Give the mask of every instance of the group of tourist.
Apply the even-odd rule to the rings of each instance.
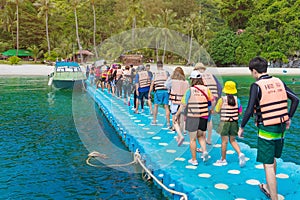
[[[292,118],[299,103],[298,97],[279,79],[271,76],[267,74],[267,70],[268,64],[266,60],[260,57],[254,57],[249,64],[249,69],[253,77],[256,81],[251,85],[248,105],[243,117],[240,128],[238,124],[239,117],[242,113],[242,106],[237,94],[236,82],[232,81],[226,81],[223,88],[220,84],[217,78],[212,74],[207,72],[205,66],[201,63],[196,64],[187,81],[184,71],[181,67],[177,67],[171,75],[164,69],[161,61],[157,61],[157,71],[153,73],[150,70],[150,65],[140,66],[136,70],[131,66],[125,66],[125,70],[122,70],[120,65],[109,67],[105,66],[101,66],[99,72],[95,69],[91,70],[89,75],[91,83],[95,83],[98,88],[100,83],[102,91],[105,87],[119,98],[122,98],[122,91],[123,93],[124,103],[130,105],[130,96],[133,91],[135,98],[135,113],[139,113],[139,104],[141,104],[141,110],[143,113],[143,104],[144,100],[148,101],[150,112],[154,116],[151,125],[157,125],[158,106],[163,105],[165,111],[166,125],[171,129],[176,131],[178,135],[176,139],[179,147],[185,139],[183,134],[188,130],[190,141],[190,149],[192,158],[188,160],[189,164],[194,165],[198,165],[197,152],[202,152],[201,158],[205,163],[210,157],[205,145],[211,145],[212,141],[211,137],[212,131],[212,113],[220,113],[220,122],[217,131],[220,134],[222,142],[221,147],[221,157],[215,164],[222,166],[227,165],[226,156],[226,149],[229,142],[238,154],[239,164],[242,168],[246,163],[246,159],[239,146],[236,140],[236,136],[243,138],[244,129],[250,117],[255,114],[258,130],[257,161],[263,163],[265,171],[267,184],[259,184],[261,190],[267,196],[273,200],[277,200],[276,165],[276,159],[281,157],[284,141],[284,131],[290,127]],[[196,140],[200,143],[201,148],[197,148]],[[152,111],[152,96],[153,95],[154,108]],[[288,99],[291,101],[289,110],[288,107]],[[172,126],[170,123],[170,114],[172,117]],[[205,132],[208,131],[207,138]]]

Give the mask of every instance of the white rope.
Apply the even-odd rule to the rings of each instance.
[[[87,164],[93,167],[101,168],[102,167],[122,167],[131,165],[136,163],[136,161],[134,160],[131,162],[123,164],[118,164],[104,165],[106,166],[102,165],[97,165],[90,163],[90,161],[92,158],[99,157],[104,159],[109,158],[104,154],[102,154],[98,152],[94,151],[92,152],[88,155],[88,157],[86,161]]]
[[[134,154],[134,160],[131,162],[125,164],[121,164],[105,165],[106,166],[100,165],[95,165],[91,163],[90,162],[91,159],[97,157],[104,158],[104,159],[108,157],[104,154],[99,153],[94,151],[89,154],[87,159],[86,162],[89,165],[93,167],[121,167],[128,166],[130,165],[139,163],[148,175],[149,176],[159,184],[163,189],[172,194],[175,194],[181,196],[180,200],[188,200],[187,194],[170,189],[166,186],[152,174],[152,173],[144,164],[141,158],[141,156],[138,149],[136,149],[136,151]],[[146,179],[149,180],[149,179],[150,178]]]
[[[134,160],[137,160],[138,162],[142,167],[148,174],[149,175],[154,179],[152,180],[155,180],[162,188],[170,193],[175,194],[181,196],[180,200],[188,200],[188,198],[186,194],[181,192],[180,192],[170,189],[167,187],[153,175],[149,169],[145,166],[141,159],[141,155],[139,153],[138,149],[137,149],[134,155]]]

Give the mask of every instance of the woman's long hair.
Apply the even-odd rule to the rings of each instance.
[[[173,72],[172,77],[171,75],[171,79],[178,80],[185,80],[185,75],[183,69],[180,67],[176,67],[174,71]]]

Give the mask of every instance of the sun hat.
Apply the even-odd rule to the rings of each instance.
[[[231,81],[226,81],[223,89],[223,92],[227,94],[235,94],[237,93],[236,84],[235,82]]]
[[[191,72],[190,77],[191,78],[197,79],[202,78],[202,77],[199,71],[195,70]]]
[[[199,62],[195,64],[194,68],[195,70],[200,69],[206,69],[206,68],[203,63]]]

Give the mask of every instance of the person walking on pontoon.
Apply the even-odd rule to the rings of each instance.
[[[175,120],[176,122],[180,114],[185,107],[187,107],[186,130],[189,131],[190,139],[190,149],[192,157],[188,162],[192,165],[198,165],[198,162],[196,158],[196,139],[199,142],[203,151],[202,158],[205,163],[209,158],[208,151],[207,153],[206,147],[205,132],[207,128],[207,122],[209,114],[209,110],[211,105],[212,95],[208,87],[204,86],[200,72],[196,70],[191,73],[190,77],[191,81],[191,86],[185,93],[182,99],[181,104],[175,116]]]
[[[276,159],[281,157],[284,141],[285,131],[290,128],[292,116],[293,117],[299,103],[299,99],[279,78],[273,77],[267,74],[268,64],[266,60],[260,57],[255,57],[250,61],[249,66],[252,75],[257,81],[251,84],[248,105],[246,110],[238,133],[239,137],[243,137],[244,128],[252,115],[256,114],[256,126],[258,126],[257,161],[263,163],[267,183],[259,185],[261,191],[269,198],[273,200],[277,200],[278,198],[276,175]],[[288,109],[288,99],[291,100],[289,111]]]
[[[170,127],[170,112],[168,104],[169,102],[169,94],[167,88],[165,87],[165,83],[169,76],[169,73],[163,69],[163,65],[162,61],[158,61],[157,64],[157,71],[153,74],[153,78],[148,95],[150,99],[151,95],[151,92],[154,91],[154,101],[153,120],[151,124],[152,125],[157,125],[157,123],[158,105],[163,105],[165,110],[166,119],[167,123],[167,127]]]
[[[215,107],[215,111],[220,114],[220,122],[219,127],[217,132],[221,135],[222,144],[221,149],[221,159],[216,161],[216,164],[222,166],[227,165],[226,157],[226,153],[228,142],[228,140],[237,153],[238,154],[239,162],[240,167],[244,167],[246,162],[245,159],[245,155],[241,151],[239,146],[235,138],[238,134],[238,124],[239,114],[242,114],[242,106],[239,100],[236,95],[237,94],[236,83],[232,81],[226,81],[224,85],[223,92],[225,95],[220,98],[217,103]]]

